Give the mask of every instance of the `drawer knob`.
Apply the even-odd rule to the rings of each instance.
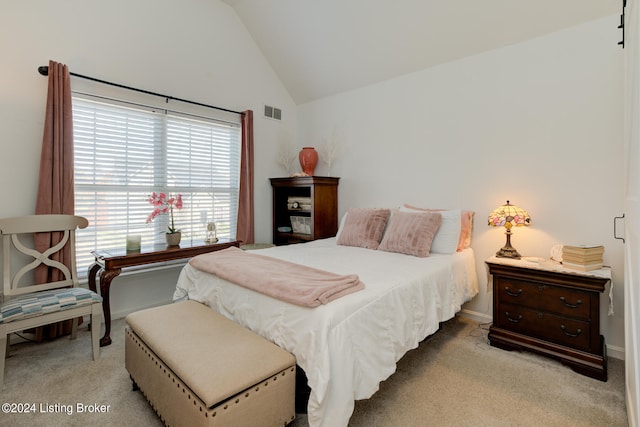
[[[560,326],[563,331],[565,335],[572,337],[577,337],[582,332],[581,329],[577,329],[575,334],[571,333],[567,331],[564,325],[562,325]]]
[[[518,315],[518,316],[519,317],[515,318],[510,317],[509,312],[505,312],[505,315],[508,321],[515,323],[517,323],[522,319],[522,315]]]
[[[522,293],[522,289],[518,289],[516,292],[512,292],[508,286],[506,288],[505,286],[505,291],[509,296],[518,297]]]
[[[563,303],[566,306],[572,308],[578,308],[578,306],[582,304],[582,302],[579,298],[576,302],[576,304],[571,304],[566,301],[565,297],[560,297],[560,299]]]

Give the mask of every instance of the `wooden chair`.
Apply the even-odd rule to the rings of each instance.
[[[85,288],[79,287],[76,268],[75,245],[75,229],[87,227],[88,221],[82,217],[70,215],[33,215],[29,216],[0,219],[0,235],[2,239],[2,275],[3,287],[0,296],[0,349],[5,350],[0,359],[0,390],[3,384],[5,359],[9,352],[9,334],[28,329],[69,319],[73,320],[72,325],[71,340],[76,337],[79,317],[90,314],[93,360],[99,359],[99,340],[102,311],[101,296]],[[61,280],[42,284],[34,284],[33,271],[41,264],[60,271]],[[35,233],[58,233],[61,237],[59,242],[42,253],[32,248]],[[49,257],[60,251],[66,244],[70,247],[70,258],[69,267]]]

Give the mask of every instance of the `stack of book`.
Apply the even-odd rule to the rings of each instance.
[[[295,197],[289,196],[287,202],[287,206],[289,210],[294,210],[311,211],[311,197]]]
[[[599,269],[603,267],[603,259],[604,247],[600,245],[581,245],[577,246],[563,245],[562,263],[564,267],[582,271],[589,271]]]

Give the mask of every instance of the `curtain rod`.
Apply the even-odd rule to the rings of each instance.
[[[164,98],[168,101],[173,100],[195,105],[241,115],[243,113],[236,111],[227,109],[197,102],[174,97],[172,96],[162,94],[128,86],[99,79],[92,77],[70,72],[71,76],[77,77],[108,85],[143,93]],[[44,76],[48,76],[48,66],[38,66],[38,72]]]

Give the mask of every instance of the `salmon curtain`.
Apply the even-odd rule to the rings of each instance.
[[[48,72],[48,89],[39,173],[39,179],[35,214],[74,214],[74,169],[72,103],[71,94],[70,74],[67,66],[53,61],[49,61]],[[41,265],[36,269],[35,276],[36,283],[43,283],[62,279],[60,270]],[[61,239],[61,233],[39,233],[35,240],[35,248],[40,251],[46,250]],[[66,247],[60,252],[50,257],[69,266],[70,248]]]
[[[253,110],[243,111],[241,116],[242,136],[241,162],[240,169],[240,180],[239,197],[236,239],[242,241],[243,244],[248,244],[255,243],[254,230],[254,143],[253,120]]]

